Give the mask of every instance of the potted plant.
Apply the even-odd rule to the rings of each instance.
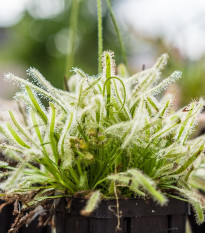
[[[200,99],[175,112],[172,108],[173,99],[170,95],[159,99],[157,95],[181,76],[181,72],[176,71],[167,78],[157,84],[162,70],[167,61],[168,56],[164,53],[152,68],[145,70],[130,77],[126,76],[122,65],[118,70],[117,75],[112,53],[106,50],[102,57],[103,71],[96,77],[89,76],[79,69],[74,69],[75,78],[70,79],[69,86],[75,81],[75,90],[71,92],[55,89],[36,69],[30,68],[27,73],[33,78],[33,83],[10,74],[6,74],[6,79],[19,85],[22,90],[15,95],[16,100],[22,102],[26,107],[26,123],[20,122],[14,112],[10,111],[10,122],[3,122],[1,126],[7,141],[0,146],[6,149],[5,155],[17,162],[18,166],[14,167],[3,161],[0,164],[2,168],[7,169],[6,179],[0,184],[3,200],[15,201],[17,217],[10,232],[16,232],[23,223],[27,224],[44,209],[50,209],[50,214],[45,222],[49,221],[54,213],[57,232],[88,232],[115,232],[115,230],[123,232],[135,232],[137,228],[142,232],[147,232],[147,226],[141,223],[152,222],[153,226],[150,232],[165,232],[172,228],[181,232],[185,232],[185,221],[188,210],[187,202],[191,203],[194,208],[198,222],[203,222],[204,218],[202,209],[204,205],[201,196],[192,190],[187,181],[193,169],[193,162],[203,154],[205,138],[201,137],[190,140],[188,138],[204,105],[204,100]],[[43,106],[41,99],[45,100]]]
[[[14,111],[10,111],[10,121],[1,123],[2,132],[7,140],[1,145],[6,156],[18,164],[14,167],[2,160],[0,166],[7,171],[2,174],[4,180],[0,185],[2,199],[15,202],[15,211],[17,217],[9,232],[16,232],[24,224],[29,224],[38,214],[41,218],[41,224],[52,223],[53,215],[57,233],[74,233],[78,232],[95,233],[102,232],[109,233],[118,231],[127,233],[139,231],[143,233],[152,232],[185,232],[185,221],[190,208],[187,203],[191,203],[196,213],[196,218],[199,223],[204,221],[203,210],[204,206],[202,197],[190,187],[187,181],[193,170],[193,165],[196,159],[202,158],[204,147],[204,138],[200,137],[190,140],[189,136],[193,129],[197,118],[204,106],[204,99],[194,101],[184,108],[176,111],[172,108],[173,102],[173,96],[167,95],[160,99],[159,94],[170,84],[182,76],[178,70],[159,83],[161,72],[167,61],[168,56],[164,53],[152,68],[148,69],[129,77],[123,64],[116,68],[112,52],[107,51],[102,54],[102,30],[101,1],[98,0],[98,14],[99,72],[98,76],[90,76],[77,68],[73,69],[74,76],[64,85],[68,91],[63,91],[55,88],[34,68],[29,69],[28,74],[32,77],[33,83],[8,73],[5,78],[21,86],[21,91],[15,95],[15,99],[23,104],[26,108],[25,121],[21,122]],[[120,43],[122,52],[125,56],[122,41],[109,0],[106,0]],[[73,1],[73,13],[77,15],[78,1]],[[74,28],[70,40],[74,45],[76,28]],[[67,67],[72,67],[73,58],[68,56],[70,63]],[[77,25],[77,18],[73,16],[73,25]],[[47,216],[40,215],[47,212]],[[150,223],[151,229],[146,224]]]

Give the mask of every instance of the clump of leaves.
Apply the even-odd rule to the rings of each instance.
[[[6,79],[18,84],[22,90],[15,97],[16,101],[22,102],[26,107],[26,122],[20,122],[14,112],[10,111],[10,122],[1,123],[2,132],[8,141],[0,146],[5,149],[5,154],[11,159],[15,160],[18,165],[14,167],[2,162],[0,166],[6,170],[6,174],[2,173],[4,180],[1,184],[1,189],[5,199],[19,199],[23,204],[21,208],[33,208],[39,205],[47,199],[56,198],[66,196],[87,195],[91,197],[82,213],[88,214],[94,210],[101,198],[150,197],[163,206],[167,201],[169,196],[184,199],[191,203],[196,211],[198,223],[203,221],[203,203],[201,199],[189,186],[187,181],[193,169],[195,160],[203,155],[205,137],[190,140],[189,136],[195,126],[197,117],[204,107],[204,100],[200,99],[191,103],[186,107],[175,112],[172,107],[173,103],[173,96],[165,96],[159,99],[157,95],[167,88],[170,84],[181,77],[181,72],[176,71],[167,78],[160,82],[161,71],[167,62],[168,57],[165,53],[159,58],[152,68],[145,70],[130,77],[127,76],[123,66],[119,67],[117,75],[112,52],[105,51],[102,56],[103,72],[95,77],[89,76],[77,68],[73,70],[75,79],[72,79],[73,92],[62,91],[55,88],[35,69],[29,69],[27,74],[32,77],[33,83],[10,74],[6,74]]]

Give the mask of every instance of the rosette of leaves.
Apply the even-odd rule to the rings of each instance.
[[[33,83],[8,73],[5,78],[20,86],[21,91],[16,94],[15,99],[26,106],[26,122],[20,122],[15,113],[10,110],[10,121],[1,124],[3,134],[8,141],[0,146],[5,149],[5,154],[17,162],[18,166],[13,167],[2,161],[1,167],[7,169],[1,186],[3,199],[21,201],[21,211],[28,209],[34,210],[38,206],[48,200],[66,196],[85,196],[89,199],[82,214],[88,215],[95,209],[102,198],[131,198],[135,197],[144,198],[152,198],[162,205],[166,204],[170,196],[190,202],[193,206],[196,212],[198,222],[202,222],[204,203],[200,196],[191,189],[187,181],[194,168],[194,163],[203,156],[204,144],[204,136],[190,140],[189,136],[195,126],[197,117],[204,107],[204,100],[200,99],[177,111],[172,110],[173,96],[165,96],[160,99],[157,95],[173,82],[181,77],[181,72],[176,71],[160,82],[161,71],[166,64],[168,57],[165,53],[159,58],[152,68],[143,71],[132,76],[128,77],[123,66],[119,67],[117,75],[112,53],[108,51],[102,55],[103,72],[94,77],[86,74],[80,69],[73,69],[74,75],[72,79],[73,93],[54,88],[36,69],[30,68],[27,73],[32,77]]]

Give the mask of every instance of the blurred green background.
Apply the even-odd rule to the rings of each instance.
[[[201,5],[201,1],[194,1],[190,0],[189,4],[190,9],[194,9],[190,4],[192,1],[195,7],[198,3],[198,10],[192,18],[187,18],[190,11],[184,6],[184,11],[179,12],[179,16],[185,14],[181,19],[176,15],[166,14],[166,11],[171,12],[171,6],[176,7],[175,1],[167,1],[172,5],[165,7],[162,13],[157,11],[162,1],[158,0],[154,1],[146,0],[142,3],[142,0],[138,0],[134,1],[130,0],[113,0],[112,3],[115,14],[120,27],[128,59],[128,67],[131,74],[142,69],[143,64],[146,68],[151,66],[159,55],[164,52],[168,52],[170,56],[169,64],[164,74],[168,74],[177,69],[183,71],[183,78],[174,86],[168,91],[175,92],[180,106],[189,103],[191,99],[201,96],[205,96],[205,63],[204,49],[197,41],[199,33],[199,23],[203,26],[205,22],[204,17],[200,12],[205,9],[205,4]],[[65,64],[66,55],[71,51],[69,37],[71,23],[70,19],[72,0],[31,0],[33,1],[25,0],[18,1],[12,0],[8,0],[0,2],[0,71],[1,78],[0,85],[0,97],[6,98],[10,98],[13,94],[15,87],[7,83],[3,83],[3,73],[11,72],[22,77],[26,77],[26,70],[30,67],[35,67],[55,86],[59,88],[63,88],[63,78],[67,68]],[[97,19],[96,0],[81,0],[79,3],[79,12],[76,44],[74,49],[75,53],[74,66],[81,68],[87,73],[93,75],[97,74]],[[118,64],[123,61],[119,43],[106,5],[106,1],[102,0],[103,18],[104,50],[111,50],[115,52],[116,63]],[[193,28],[196,24],[198,29],[193,40],[192,50],[196,53],[191,53],[189,48],[187,53],[185,47],[181,48],[179,44],[185,45],[184,38],[189,38],[194,32],[193,30],[183,36],[179,33],[188,28],[187,25]],[[201,37],[205,39],[205,35],[202,26],[200,29]],[[171,29],[171,34],[165,30],[159,31],[164,28]],[[166,23],[166,17],[170,18]],[[159,25],[161,21],[165,24]],[[175,43],[180,39],[180,43]]]

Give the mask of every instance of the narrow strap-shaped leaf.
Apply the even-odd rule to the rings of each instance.
[[[31,148],[28,144],[21,139],[16,132],[12,127],[10,123],[6,122],[8,123],[6,124],[9,131],[14,140],[21,146],[25,147],[26,148]]]
[[[126,90],[123,82],[120,78],[116,77],[112,76],[114,77],[107,78],[104,84],[103,89],[103,96],[105,93],[106,86],[108,81],[109,83],[111,79],[115,79],[117,80],[122,84],[123,90],[124,95],[122,105],[118,111],[116,112],[120,112],[124,107],[126,99]],[[118,93],[118,90],[116,90],[116,92],[120,102],[121,102],[121,100]]]
[[[194,165],[191,165],[191,166],[187,173],[185,177],[185,182],[189,183],[187,182],[189,182],[189,178],[192,173],[193,172],[195,168]]]
[[[80,134],[83,138],[85,141],[86,142],[90,141],[89,140],[88,137],[85,133],[81,125],[81,124],[78,123],[77,127]]]
[[[60,105],[62,109],[67,113],[66,108],[65,104],[64,104],[54,97],[53,95],[39,87],[35,85],[24,79],[18,77],[14,75],[9,73],[10,74],[6,74],[5,77],[7,79],[13,81],[18,84],[19,83],[20,85],[27,86],[34,90],[38,93],[42,94],[45,98],[48,98]],[[61,91],[59,91],[62,95],[62,93],[70,98],[75,100],[75,97],[73,96],[67,92]],[[56,91],[58,91],[59,90],[57,88]]]
[[[204,213],[202,208],[204,204],[203,205],[203,200],[201,200],[201,196],[199,195],[194,191],[184,189],[173,186],[173,189],[177,190],[181,195],[185,197],[190,204],[191,204],[195,213],[196,221],[199,225],[200,224],[204,221]]]
[[[154,134],[150,139],[150,141],[154,140],[156,138],[160,138],[171,133],[180,123],[181,122],[176,122],[174,123],[169,127],[166,128],[166,127],[163,128],[159,131]]]
[[[124,141],[122,145],[122,148],[124,148],[129,144],[132,139],[132,138],[136,132],[138,130],[143,127],[143,123],[144,119],[142,114],[143,114],[144,101],[143,96],[141,100],[140,98],[140,102],[139,105],[136,110],[135,115],[135,117],[133,121],[134,123],[127,131],[127,133],[125,135]]]
[[[33,140],[25,131],[20,125],[17,121],[13,113],[11,112],[13,111],[9,111],[10,116],[14,124],[18,129],[24,136],[28,140],[34,145],[38,148],[39,147]]]
[[[130,182],[131,183],[129,187],[134,193],[143,197],[147,196],[146,195],[144,192],[139,189],[139,182],[135,180],[131,179]]]
[[[199,225],[200,224],[204,222],[204,212],[198,201],[195,201],[193,198],[190,202],[192,205],[193,209],[196,214],[196,221]]]
[[[78,92],[77,106],[77,110],[80,105],[82,100],[82,99],[83,85],[85,81],[85,79],[82,79],[79,85]]]
[[[1,182],[1,189],[4,189],[2,190],[7,191],[14,187],[14,191],[16,186],[17,185],[15,185],[23,175],[21,171],[25,168],[25,164],[22,162],[18,167],[14,169],[9,178],[3,182]]]
[[[141,82],[140,82],[139,86],[138,91],[140,90],[142,92],[146,91],[147,89],[153,85],[153,83],[157,81],[160,77],[160,72],[157,71],[159,70],[153,69],[151,73],[145,77],[143,81]]]
[[[133,85],[135,83],[139,83],[142,78],[146,75],[147,75],[151,73],[153,68],[149,68],[151,69],[144,70],[133,75],[127,78],[125,81],[126,86],[129,86],[131,84]]]
[[[138,90],[145,92],[143,91],[149,90],[147,89],[155,84],[153,83],[156,83],[160,77],[161,71],[167,63],[168,57],[168,55],[166,54],[164,54],[160,57],[159,57],[157,61],[152,68],[145,71],[140,72],[139,75],[137,74],[131,77],[129,81],[129,82],[131,81],[138,80],[138,87],[134,95],[140,91]]]
[[[154,66],[153,65],[154,68],[159,70],[160,72],[166,65],[169,57],[168,54],[165,53],[161,55],[157,60]]]
[[[181,125],[181,126],[178,132],[176,139],[179,140],[183,133],[185,129],[189,119],[190,119],[191,116],[194,111],[195,105],[195,103],[193,103],[190,105],[190,109],[186,115],[186,117],[182,124]]]
[[[203,108],[204,104],[204,100],[202,99],[198,100],[200,101],[194,102],[193,103],[189,105],[191,106],[186,107],[188,112],[184,112],[182,113],[186,114],[185,120],[183,122],[176,136],[176,139],[181,142],[182,145],[186,140],[192,131],[194,125],[197,120],[197,117],[200,113]]]
[[[128,170],[127,173],[132,175],[133,179],[136,179],[150,195],[156,199],[159,203],[163,205],[164,204],[167,202],[167,198],[159,191],[154,187],[153,182],[152,180],[147,177],[138,170],[134,169],[130,169],[132,170]]]
[[[75,74],[81,76],[79,77],[84,78],[88,76],[88,74],[86,74],[83,70],[76,67],[72,68],[72,70]]]
[[[95,115],[96,117],[95,118],[97,123],[99,124],[101,120],[102,108],[101,110],[102,106],[102,101],[104,101],[100,98],[97,98],[96,97],[95,102],[97,106],[96,107],[96,111]]]
[[[38,70],[34,68],[31,68],[27,70],[27,74],[31,76],[39,85],[42,88],[51,94],[60,101],[60,97],[63,93],[64,94],[66,93],[60,90],[58,90],[52,86],[50,82],[46,80],[43,76]]]
[[[0,168],[8,168],[9,170],[10,167],[8,163],[3,161],[0,161]],[[10,168],[15,169],[13,167]]]
[[[62,155],[60,156],[64,156],[64,149],[66,136],[72,124],[73,120],[73,114],[71,111],[70,117],[67,121],[60,137],[58,144],[58,152]]]
[[[162,105],[164,106],[162,106],[158,115],[158,117],[163,117],[170,107],[172,103],[172,98],[170,98],[165,102],[166,103]]]
[[[37,120],[35,111],[32,109],[31,110],[31,114],[30,112],[31,116],[31,119],[33,123],[33,126],[37,136],[38,137],[42,147],[45,154],[47,155],[47,152],[45,148],[43,139],[41,135],[41,132],[39,126],[39,122]]]
[[[98,204],[100,201],[101,195],[100,191],[96,190],[98,191],[93,192],[88,201],[85,207],[81,212],[82,215],[88,216],[97,208]]]
[[[140,92],[142,93],[143,91],[143,94],[145,90],[144,86],[148,83],[150,85],[152,85],[152,83],[148,81],[152,78],[152,80],[156,80],[152,77],[157,77],[155,73],[156,73],[156,70],[150,69],[148,72],[144,73],[145,74],[141,76],[143,77],[139,77],[136,83],[133,81],[131,82],[130,91],[131,92],[130,101],[136,101],[136,97],[138,96]],[[128,85],[127,85],[128,87],[130,86]],[[135,77],[134,75],[133,78]],[[137,78],[137,75],[136,76]]]
[[[60,101],[59,96],[63,95],[71,99],[72,100],[76,98],[71,94],[69,92],[58,89],[53,87],[50,82],[46,80],[43,76],[38,70],[34,68],[31,68],[27,70],[27,74],[33,78],[33,79],[39,83],[41,87],[42,87],[47,91],[49,95],[52,94],[54,98],[55,95],[56,100]],[[32,87],[33,89],[33,86]]]
[[[185,144],[184,143],[187,139],[191,133],[194,125],[196,121],[196,117],[191,117],[193,118],[189,120],[187,126],[186,125],[187,131],[184,131],[186,132],[182,135],[181,140],[181,144]]]
[[[82,93],[82,99],[85,95],[86,96],[87,93],[97,84],[98,84],[101,79],[101,77],[98,78],[97,78],[91,83],[89,83],[89,85]]]
[[[46,125],[48,120],[46,115],[40,106],[36,98],[32,92],[32,91],[29,86],[26,86],[25,88],[31,101],[32,102],[35,109],[38,114],[44,122]]]
[[[77,174],[76,175],[76,170],[73,169],[72,166],[69,166],[68,169],[70,172],[70,173],[74,180],[76,184],[79,184],[80,180]]]
[[[153,97],[147,97],[147,99],[146,97],[147,101],[152,107],[154,109],[155,109],[158,113],[159,109],[157,105],[156,102],[155,102]]]
[[[4,149],[8,149],[9,150],[18,152],[23,154],[23,150],[18,148],[14,146],[12,146],[5,144],[0,144],[0,148]]]
[[[50,196],[47,196],[43,195],[45,196],[34,197],[32,200],[32,201],[26,203],[26,205],[24,205],[23,204],[22,209],[27,208],[29,207],[27,206],[31,206],[35,205],[34,206],[38,204],[43,201],[47,200],[60,198],[65,197],[65,193],[64,195],[60,195],[52,196],[48,195]],[[46,189],[46,191],[49,191],[54,189],[52,188],[49,190]]]
[[[109,52],[105,52],[104,54],[105,66],[105,72],[106,80],[110,80],[106,83],[106,100],[107,108],[106,106],[107,110],[107,117],[109,120],[110,116],[110,109],[111,93],[111,81],[112,80],[108,79],[111,77],[112,67],[112,58],[110,53]]]
[[[65,177],[60,168],[56,163],[52,161],[49,157],[46,156],[41,159],[36,159],[37,162],[45,166],[45,168],[49,171],[52,176],[54,176],[57,182],[58,183],[59,183],[64,187],[65,187],[72,193],[74,193],[75,188],[76,188],[72,181],[69,178]]]
[[[159,155],[161,159],[162,158],[164,157],[170,159],[174,159],[181,155],[181,157],[185,155],[186,153],[187,155],[188,150],[187,146],[183,146],[177,143],[173,143],[172,145],[161,150],[159,152],[157,155],[158,157]],[[171,165],[173,165],[172,163]]]
[[[176,175],[180,174],[186,170],[190,165],[192,165],[195,160],[200,156],[203,151],[204,147],[204,142],[203,142],[198,149],[189,159],[184,162],[182,166],[173,173],[170,175]]]
[[[123,172],[114,174],[108,176],[107,179],[109,179],[116,182],[116,181],[120,183],[121,184],[128,186],[129,186],[130,181],[130,177],[126,174],[128,173],[124,173]],[[136,186],[138,187],[140,185]],[[138,184],[140,183],[136,183]]]
[[[112,101],[114,102],[113,104],[116,109],[119,109],[116,111],[112,113],[119,113],[118,116],[120,117],[122,121],[131,120],[132,118],[127,105],[126,102],[126,98],[127,94],[126,93],[126,89],[124,84],[122,81],[123,87],[123,97],[121,95],[121,90],[117,90],[119,89],[117,85],[115,79],[113,82],[115,90],[116,95],[119,101]],[[117,102],[116,104],[114,103]],[[123,98],[123,102],[122,101]],[[119,105],[120,103],[120,107]]]
[[[169,85],[178,79],[181,78],[182,73],[180,71],[176,71],[174,72],[167,78],[151,89],[146,92],[146,95],[150,95],[151,94],[156,95],[160,93],[168,87],[168,85]]]
[[[55,106],[51,103],[50,102],[51,114],[49,129],[49,135],[52,149],[54,158],[57,165],[58,164],[59,154],[58,156],[57,150],[57,146],[56,141],[54,135],[55,125],[56,115],[56,111]]]
[[[23,119],[24,125],[27,126],[28,126],[28,123],[26,118],[25,105],[24,107],[22,106],[21,105],[18,101],[17,103],[18,105],[18,109]]]

